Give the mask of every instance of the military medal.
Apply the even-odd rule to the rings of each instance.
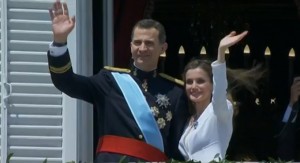
[[[148,90],[148,86],[147,79],[144,79],[144,81],[142,85],[142,86],[147,93]]]

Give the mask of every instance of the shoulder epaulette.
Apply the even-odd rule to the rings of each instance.
[[[114,67],[108,66],[104,66],[104,69],[112,71],[122,72],[126,73],[130,73],[130,70],[129,69],[121,68]]]
[[[166,74],[162,73],[159,74],[159,75],[164,78],[168,80],[173,82],[182,86],[184,86],[184,82],[182,80],[178,79],[175,78]]]

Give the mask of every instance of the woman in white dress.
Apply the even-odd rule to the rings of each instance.
[[[224,159],[233,130],[233,105],[231,101],[227,99],[227,90],[228,84],[227,79],[225,57],[225,50],[238,42],[246,36],[248,32],[245,31],[240,34],[236,35],[236,32],[232,32],[221,40],[219,44],[217,60],[212,63],[204,60],[193,60],[186,65],[183,75],[183,77],[185,84],[185,89],[192,106],[190,107],[192,115],[179,142],[179,149],[186,160],[191,160],[205,162],[209,162],[217,158]]]

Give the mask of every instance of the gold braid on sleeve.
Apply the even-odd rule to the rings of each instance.
[[[71,67],[71,62],[68,62],[65,66],[61,67],[57,67],[49,66],[49,70],[54,73],[60,74],[64,73],[70,69]]]

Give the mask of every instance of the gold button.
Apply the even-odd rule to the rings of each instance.
[[[139,135],[139,139],[143,139],[143,135]]]

